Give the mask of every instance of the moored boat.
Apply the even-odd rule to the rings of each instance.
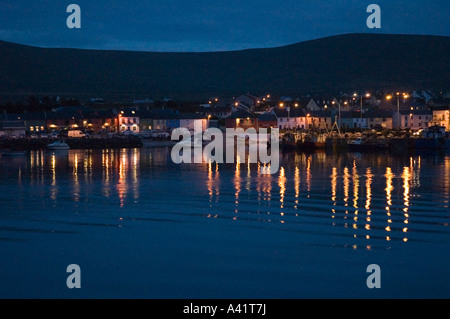
[[[363,137],[357,137],[356,139],[352,140],[347,143],[348,147],[349,150],[354,151],[375,150],[381,150],[388,149],[388,144],[384,140],[372,139],[367,139]]]
[[[62,141],[55,141],[55,142],[48,145],[47,146],[48,149],[53,150],[69,150],[70,148],[70,147],[66,142]]]
[[[430,127],[426,129],[421,132],[421,137],[414,139],[414,146],[416,150],[439,150],[450,149],[450,138],[445,131],[445,127],[436,125]]]

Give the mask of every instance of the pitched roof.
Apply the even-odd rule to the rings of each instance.
[[[258,119],[261,123],[262,121],[269,122],[277,122],[277,118],[275,114],[271,113],[263,113],[258,116]]]
[[[288,117],[288,111],[284,108],[275,108],[273,111],[273,112],[277,118]]]
[[[189,119],[204,119],[207,117],[201,114],[193,113],[181,113],[179,114],[178,114],[177,118],[184,120]]]
[[[431,100],[430,103],[434,105],[445,106],[450,106],[450,99],[446,98],[435,98]]]
[[[308,114],[312,117],[319,117],[323,118],[328,117],[332,117],[331,113],[327,111],[320,110],[318,111],[308,111],[307,116]]]
[[[2,128],[5,129],[24,129],[25,127],[25,122],[23,121],[2,121],[1,124]]]
[[[226,112],[230,112],[232,110],[232,106],[230,105],[226,105],[224,106],[217,106],[213,108],[212,107],[212,112],[215,113]]]
[[[286,108],[275,108],[273,111],[275,115],[279,118],[284,117],[304,117],[306,116],[304,110],[298,107],[291,107],[289,111],[288,112]]]
[[[364,117],[362,118],[388,118],[392,117],[392,112],[384,110],[371,110],[369,111],[363,112],[362,116]]]
[[[47,118],[47,116],[46,112],[31,112],[24,114],[24,118],[29,121],[36,120],[44,120],[44,122]]]
[[[402,115],[411,115],[409,114],[416,115],[427,115],[432,116],[433,114],[433,112],[432,111],[424,110],[409,110],[411,111],[405,110],[401,110],[400,113]]]
[[[230,119],[247,118],[256,118],[258,117],[254,114],[246,111],[242,109],[240,109],[235,112],[234,112],[228,117],[225,119]]]
[[[47,119],[52,119],[56,120],[61,119],[81,119],[83,118],[81,113],[80,112],[66,111],[61,111],[59,112],[47,112]]]
[[[341,115],[340,113],[341,118],[359,118],[360,116],[360,112],[348,111],[341,111]]]
[[[292,117],[305,117],[306,115],[304,109],[296,107],[290,109],[290,112],[289,116]]]

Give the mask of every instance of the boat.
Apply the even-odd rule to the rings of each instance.
[[[48,145],[47,146],[48,149],[53,150],[69,150],[70,148],[70,147],[66,142],[62,141],[55,141],[55,142]]]
[[[321,149],[324,149],[326,146],[326,134],[319,134],[315,133],[311,134],[312,133],[308,133],[306,134],[302,134],[301,139],[299,139],[298,143],[298,147],[300,150],[309,151],[313,151]]]
[[[298,145],[299,143],[294,134],[289,133],[285,133],[280,139],[280,144],[281,149],[288,150],[294,150],[298,148]]]
[[[349,141],[348,145],[351,146],[356,146],[363,145],[364,143],[364,138],[360,137],[357,137],[356,139]]]
[[[441,150],[450,149],[450,139],[449,135],[446,131],[446,127],[435,125],[425,129],[420,132],[421,136],[414,139],[414,145],[415,149],[420,150]]]
[[[349,150],[354,151],[375,150],[381,150],[388,149],[388,144],[384,141],[386,140],[374,139],[367,139],[363,137],[357,137],[356,139],[352,140],[351,140],[347,143]]]
[[[2,152],[2,156],[7,157],[21,157],[26,155],[26,152],[24,151],[11,151],[7,150],[7,151]]]

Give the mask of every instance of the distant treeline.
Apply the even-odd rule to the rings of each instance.
[[[43,96],[42,98],[38,98],[34,95],[31,95],[22,101],[14,102],[9,101],[0,104],[0,111],[5,111],[9,113],[23,113],[24,111],[33,112],[46,111],[50,111],[54,108],[68,106],[80,106],[80,101],[74,98],[64,98],[49,96]]]
[[[106,102],[103,104],[91,104],[88,102],[83,102],[76,98],[69,97],[49,96],[45,96],[39,97],[33,94],[20,101],[8,101],[1,103],[0,101],[0,112],[17,113],[50,111],[58,107],[83,106],[89,105],[94,107],[103,108],[125,107],[124,106],[130,107],[134,106],[143,108],[148,107],[162,108],[162,107],[178,111],[189,112],[193,112],[197,111],[201,101],[175,101],[171,100],[167,101],[157,100],[149,104],[143,105],[134,105],[130,102],[126,103],[114,102]]]

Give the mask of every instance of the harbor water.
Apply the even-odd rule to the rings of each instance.
[[[261,175],[257,164],[173,164],[170,157],[170,147],[154,148],[105,150],[31,151],[22,156],[0,159],[0,298],[329,298],[450,298],[450,238],[450,155],[440,153],[405,155],[392,155],[388,153],[348,153],[344,154],[285,152],[280,155],[280,170],[274,175]],[[78,264],[81,270],[81,289],[68,289],[67,284],[67,265]],[[367,287],[368,265],[379,265],[381,288]]]

